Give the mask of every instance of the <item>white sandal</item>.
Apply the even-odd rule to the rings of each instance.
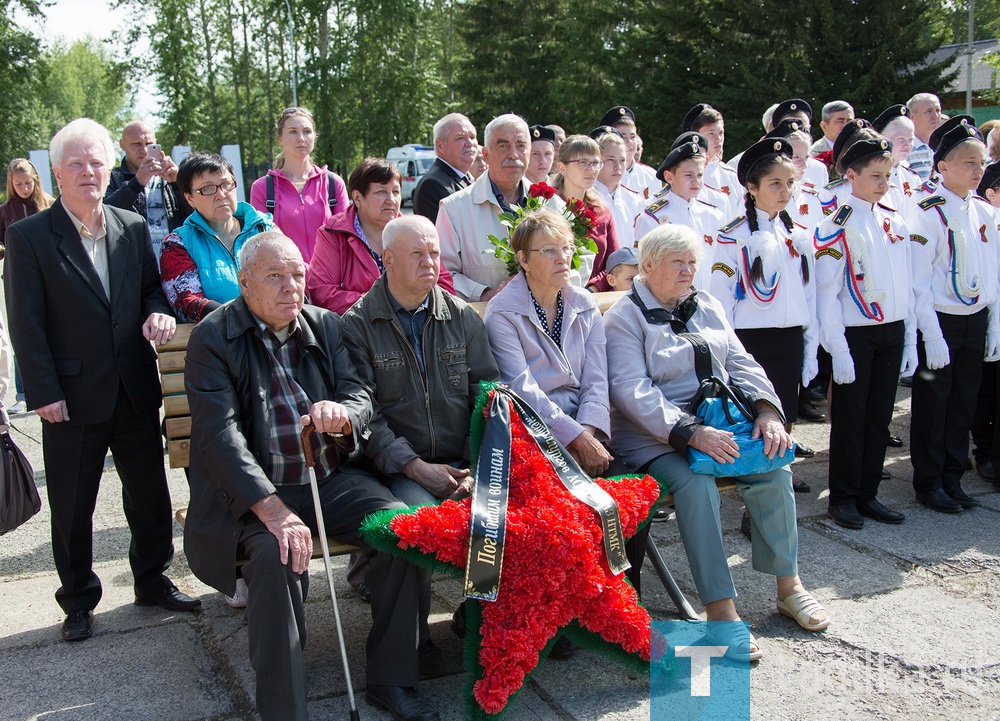
[[[788,595],[784,600],[777,600],[777,609],[779,613],[796,621],[803,629],[814,632],[822,630],[828,627],[830,623],[829,616],[825,619],[816,623],[810,623],[810,619],[818,612],[826,610],[807,590]]]

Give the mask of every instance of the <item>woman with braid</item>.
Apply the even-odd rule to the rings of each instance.
[[[792,162],[792,147],[786,139],[768,137],[744,152],[737,169],[739,181],[746,190],[744,203],[746,212],[720,229],[711,270],[710,293],[721,302],[738,337],[746,349],[763,368],[781,403],[787,431],[797,418],[799,379],[805,387],[817,373],[818,328],[815,319],[815,296],[812,272],[811,238],[805,228],[793,222],[786,209],[794,194],[795,172]],[[793,480],[796,492],[810,491],[808,484]]]

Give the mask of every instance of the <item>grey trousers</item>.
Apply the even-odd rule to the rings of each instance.
[[[703,604],[737,596],[729,568],[723,541],[719,508],[720,498],[714,477],[692,473],[684,454],[668,453],[654,460],[646,472],[662,483],[673,496],[679,530],[698,593]],[[734,478],[740,489],[750,517],[752,533],[752,563],[755,570],[777,576],[797,575],[797,523],[790,468],[786,467],[764,474]]]
[[[405,506],[375,477],[350,467],[320,482],[320,493],[327,533],[344,542],[361,545],[368,560],[367,580],[372,593],[372,626],[366,645],[367,656],[366,677],[369,684],[416,687],[418,680],[418,654],[419,602],[424,586],[429,599],[430,572],[417,568],[398,557],[381,554],[363,545],[359,532],[360,522],[373,511]],[[276,538],[258,521],[245,525],[238,548],[249,559],[241,571],[248,587],[247,616],[250,658],[256,674],[256,696],[258,711],[263,721],[307,720],[307,690],[302,649],[306,640],[304,602],[308,589],[308,574],[294,574],[289,566],[280,563]],[[309,486],[280,487],[277,494],[315,533],[315,513]]]

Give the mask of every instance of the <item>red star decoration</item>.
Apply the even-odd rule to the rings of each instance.
[[[636,592],[621,575],[613,576],[607,564],[600,527],[594,511],[568,493],[516,414],[512,411],[512,462],[506,536],[499,596],[495,602],[480,602],[482,613],[478,659],[483,672],[472,688],[475,701],[487,714],[498,714],[539,663],[539,654],[560,629],[575,620],[584,628],[648,662],[650,658],[650,616],[638,603]],[[413,547],[447,564],[465,569],[469,535],[471,498],[460,501],[451,501],[395,516],[388,526],[398,539],[399,549]],[[655,479],[647,476],[597,481],[617,502],[625,538],[631,537],[648,516],[661,491]],[[475,644],[471,627],[467,636]]]

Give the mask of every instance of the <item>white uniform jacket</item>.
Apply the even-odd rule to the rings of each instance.
[[[713,247],[717,233],[724,223],[724,217],[719,208],[698,198],[687,201],[669,190],[659,195],[636,220],[635,235],[638,242],[661,223],[675,223],[692,229],[705,243],[693,283],[698,290],[707,290],[713,261]]]
[[[832,355],[849,351],[844,327],[866,326],[906,320],[906,345],[915,344],[916,331],[912,321],[914,304],[909,237],[907,227],[901,215],[885,204],[873,205],[848,193],[838,211],[823,221],[816,230],[814,239],[817,307],[821,344]]]
[[[815,289],[812,266],[811,239],[803,227],[796,225],[790,233],[777,214],[772,221],[758,208],[757,217],[759,230],[752,234],[746,216],[740,216],[721,229],[717,238],[709,292],[721,303],[732,326],[736,329],[803,327],[805,334],[805,359],[814,359],[818,341],[818,332],[815,320]],[[751,270],[757,259],[762,263],[763,280],[752,281]],[[808,281],[803,276],[803,257],[808,268]]]
[[[612,194],[603,183],[597,181],[594,186],[603,201],[611,208],[615,229],[620,247],[632,247],[636,245],[635,226],[636,219],[644,210],[646,201],[640,193],[621,185]]]
[[[493,192],[488,172],[483,173],[473,184],[442,200],[436,224],[441,250],[441,262],[452,274],[457,296],[468,301],[479,301],[484,290],[495,287],[508,278],[504,262],[496,257],[488,236],[492,234],[502,238],[507,236],[507,230],[498,219],[502,210]],[[565,203],[555,195],[548,203],[562,207]],[[526,197],[530,183],[525,179],[521,180],[523,191]]]
[[[733,218],[743,213],[743,199],[745,190],[738,180],[737,173],[734,168],[718,159],[716,159],[706,164],[703,180],[704,184],[721,192],[726,200],[726,205],[720,205],[711,198],[705,196],[703,199],[718,205],[726,219]]]
[[[996,314],[1000,290],[998,278],[998,255],[1000,251],[1000,237],[993,209],[988,202],[971,193],[963,199],[940,184],[935,194],[924,199],[918,203],[907,220],[911,243],[911,256],[916,318],[919,329],[928,341],[942,338],[936,312],[958,315],[970,315],[985,307],[989,309],[988,330],[1000,331],[1000,317]]]
[[[634,163],[631,169],[626,169],[622,175],[621,184],[628,188],[637,192],[645,199],[649,199],[659,192],[663,188],[663,184],[656,176],[656,170],[642,163]]]

